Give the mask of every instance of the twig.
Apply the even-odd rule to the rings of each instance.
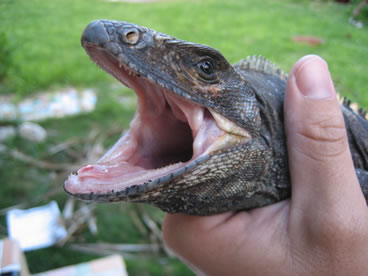
[[[101,256],[105,256],[112,255],[116,254],[116,252],[111,250],[102,250],[98,248],[94,248],[86,247],[82,245],[78,244],[69,244],[67,247],[72,250],[84,253],[97,255]],[[134,258],[134,256],[130,254],[120,254],[122,255],[126,258]]]
[[[68,221],[72,219],[74,210],[75,200],[74,198],[69,198],[65,204],[64,207],[62,214],[64,220]]]
[[[364,7],[364,6],[368,5],[368,0],[363,0],[363,2],[362,0],[353,12],[352,15],[353,17],[357,17],[360,13],[361,11]]]
[[[70,146],[79,142],[81,142],[82,139],[79,137],[74,137],[62,143],[55,145],[49,147],[48,151],[49,155],[53,155],[59,152],[64,151],[70,148]]]
[[[78,167],[75,165],[67,164],[63,163],[57,164],[44,161],[36,159],[21,152],[17,150],[13,149],[9,153],[11,157],[18,160],[32,165],[43,169],[53,170],[72,171],[77,169]]]
[[[144,212],[143,206],[137,206],[137,207],[140,212],[142,219],[145,224],[150,230],[153,235],[152,239],[160,241],[162,244],[163,240],[162,237],[162,233],[160,229],[157,225],[148,215],[145,211]]]
[[[160,246],[159,244],[113,244],[109,243],[99,242],[100,243],[92,244],[84,244],[91,248],[96,248],[126,252],[132,253],[147,252],[154,252],[158,250],[159,250]]]
[[[74,233],[78,231],[81,227],[83,225],[88,221],[91,216],[92,218],[92,213],[96,206],[95,204],[83,204],[81,208],[77,211],[75,212],[71,223],[67,230],[67,236],[62,240],[58,242],[58,245],[61,246],[65,245],[66,242],[72,237]]]
[[[29,204],[27,202],[23,202],[23,203],[18,204],[5,208],[0,210],[0,216],[2,216],[6,214],[8,212],[14,209],[22,209],[27,208],[25,207]]]
[[[70,248],[74,250],[91,254],[106,255],[115,254],[119,254],[125,257],[129,258],[133,258],[136,256],[133,254],[149,254],[154,252],[158,252],[160,248],[160,244],[121,244],[99,243],[92,244],[86,243],[81,243],[79,244],[75,243],[69,245],[69,249]]]
[[[89,230],[93,235],[97,235],[98,231],[97,223],[96,218],[95,216],[90,216],[87,222],[87,223]]]
[[[132,210],[130,210],[129,214],[131,218],[133,223],[137,228],[140,233],[144,236],[148,234],[148,232],[147,230],[141,221],[137,213],[137,211],[135,208]]]
[[[150,236],[151,240],[154,244],[158,242],[161,246],[161,247],[168,257],[176,257],[174,253],[166,246],[163,240],[163,237],[162,232],[160,228],[154,220],[150,218],[146,211],[145,211],[143,206],[137,205],[136,207],[139,212],[140,212],[143,221],[151,231],[152,235]]]
[[[5,208],[0,210],[0,216],[4,215],[9,211],[15,209],[24,209],[30,207],[28,206],[33,206],[38,204],[40,202],[45,201],[49,198],[53,196],[62,192],[63,190],[63,188],[58,186],[45,194],[42,195],[32,200],[28,201],[18,204]]]

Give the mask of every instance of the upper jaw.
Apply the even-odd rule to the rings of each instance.
[[[217,108],[212,103],[204,99],[202,95],[193,90],[192,86],[187,87],[180,82],[174,80],[178,78],[177,73],[179,69],[176,65],[183,58],[177,56],[175,52],[181,44],[190,45],[195,48],[195,43],[188,43],[174,38],[165,34],[130,23],[117,21],[96,20],[90,23],[83,32],[81,40],[82,45],[91,59],[107,72],[127,86],[135,90],[127,80],[120,75],[114,74],[120,69],[116,67],[124,67],[129,73],[144,77],[162,87],[190,101],[209,108]],[[186,73],[182,72],[179,74],[182,78]],[[133,32],[135,34],[134,39],[130,39]],[[106,67],[103,59],[108,59]],[[102,56],[104,58],[99,60]]]

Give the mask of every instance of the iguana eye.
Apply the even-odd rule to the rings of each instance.
[[[216,76],[214,62],[212,59],[208,58],[207,58],[200,61],[196,64],[196,70],[200,77],[206,81],[211,81],[216,80],[217,77]]]
[[[209,75],[213,73],[213,71],[212,64],[207,60],[205,61],[204,61],[199,64],[199,68],[206,74]]]

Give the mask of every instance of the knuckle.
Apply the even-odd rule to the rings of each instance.
[[[311,122],[311,124],[307,126],[307,127],[304,134],[308,136],[312,139],[317,141],[326,142],[332,143],[341,141],[344,138],[345,134],[345,127],[343,123],[340,119],[334,118],[330,119],[321,120],[316,122]]]
[[[321,160],[321,159],[332,158],[340,155],[346,151],[348,147],[348,141],[345,127],[344,122],[342,118],[329,118],[325,119],[321,118],[322,119],[312,120],[301,125],[301,127],[297,130],[296,135],[298,136],[298,140],[302,143],[298,149],[311,158]]]

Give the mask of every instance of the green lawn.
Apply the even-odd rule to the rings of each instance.
[[[80,45],[80,35],[87,24],[94,19],[106,18],[128,21],[147,26],[185,40],[206,44],[218,49],[233,63],[249,55],[261,54],[273,61],[287,72],[301,56],[312,53],[320,55],[327,60],[338,91],[368,108],[368,83],[367,72],[368,50],[368,28],[358,29],[347,23],[354,6],[341,5],[326,1],[226,0],[196,0],[168,1],[153,3],[131,3],[109,2],[102,0],[0,0],[0,94],[15,94],[19,98],[44,90],[52,90],[67,86],[97,88],[99,102],[95,112],[66,119],[45,121],[41,124],[53,134],[45,144],[35,145],[18,138],[8,141],[7,145],[20,150],[35,158],[46,159],[55,163],[68,162],[68,158],[62,154],[47,156],[47,148],[75,136],[85,137],[93,129],[103,132],[117,126],[126,127],[133,113],[133,108],[123,108],[116,100],[116,95],[131,94],[126,88],[112,89],[111,84],[116,82],[91,62]],[[0,155],[0,208],[35,199],[63,184],[66,174],[52,174],[48,170],[40,169]],[[147,243],[147,237],[137,233],[129,216],[131,206],[126,204],[99,205],[96,212],[100,232],[96,238],[87,232],[80,234],[86,242],[105,241],[119,243]],[[179,262],[161,255],[127,260],[130,275],[193,275]],[[65,248],[52,248],[26,254],[32,273],[90,259],[97,256],[78,254]],[[297,35],[310,35],[323,39],[323,44],[315,46],[293,42],[291,38]],[[61,192],[51,198],[56,200],[62,205],[68,197]],[[110,145],[118,137],[114,137],[105,142]],[[0,234],[6,235],[4,229],[0,227]]]
[[[368,100],[363,93],[367,83],[365,76],[365,69],[368,52],[368,35],[366,29],[358,29],[347,23],[353,7],[316,1],[257,1],[253,0],[241,1],[232,0],[228,1],[165,1],[161,3],[140,4],[114,3],[101,0],[79,1],[66,0],[60,1],[54,0],[46,1],[40,0],[20,1],[2,0],[0,4],[0,32],[5,32],[11,51],[11,64],[2,85],[2,91],[24,94],[44,88],[67,85],[91,86],[94,82],[108,80],[106,74],[91,66],[79,43],[81,33],[88,22],[98,18],[116,19],[130,21],[162,31],[183,39],[210,45],[220,50],[233,63],[248,55],[261,54],[272,60],[288,71],[298,58],[306,54],[313,53],[321,55],[328,61],[338,89],[343,93],[367,106]],[[296,35],[311,35],[319,37],[326,42],[322,45],[314,47],[308,45],[292,43],[291,38]]]

